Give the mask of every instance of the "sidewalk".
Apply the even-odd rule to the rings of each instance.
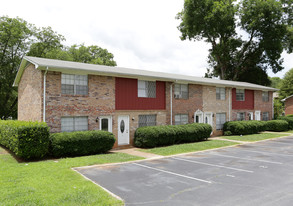
[[[128,149],[120,149],[112,150],[109,152],[114,152],[125,153],[131,155],[142,157],[148,159],[154,159],[163,157],[163,156],[150,153],[143,152],[136,150],[139,148],[132,148]]]

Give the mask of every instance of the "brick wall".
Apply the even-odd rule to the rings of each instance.
[[[88,75],[88,86],[89,90],[88,95],[84,96],[80,95],[61,95],[61,72],[48,72],[47,77],[46,102],[46,121],[49,127],[51,127],[51,132],[61,132],[61,117],[66,116],[88,116],[89,130],[95,130],[99,129],[99,126],[95,119],[99,116],[113,115],[115,108],[115,78],[95,75]]]
[[[272,105],[273,107],[272,98],[273,92],[269,92],[269,100],[268,102],[264,102],[262,99],[262,91],[254,91],[254,110],[257,111],[261,111],[261,121],[262,119],[262,113],[265,112],[269,112],[269,119],[272,119]]]
[[[226,115],[226,121],[229,121],[229,96],[231,99],[231,93],[230,88],[226,88],[226,96],[225,100],[217,100],[216,97],[216,87],[212,86],[203,86],[203,112],[212,112],[213,114],[213,135],[221,135],[222,133],[222,131],[220,130],[216,130],[216,113],[225,113]],[[230,103],[231,105],[231,100]]]
[[[189,123],[193,123],[194,121],[193,115],[196,110],[202,110],[203,99],[202,98],[202,86],[200,85],[189,84],[188,86],[189,94],[189,98],[187,99],[175,99],[174,96],[174,84],[172,87],[173,92],[172,93],[172,112],[172,118],[173,126],[175,123],[175,115],[178,114],[188,114],[188,119]],[[166,110],[167,114],[166,123],[170,125],[170,87],[171,83],[166,83]]]
[[[293,97],[289,98],[285,101],[285,115],[293,114]]]
[[[41,71],[36,69],[35,69],[34,65],[29,65],[24,71],[18,86],[18,120],[31,121],[42,121],[42,103],[43,91],[42,87],[43,83],[43,76]]]
[[[145,110],[135,111],[131,110],[127,111],[123,110],[117,110],[114,115],[113,118],[113,133],[118,139],[118,116],[121,115],[127,115],[129,116],[130,144],[131,145],[133,145],[134,135],[135,131],[138,127],[139,115],[147,115],[156,114],[157,125],[166,125],[166,111],[164,110]],[[114,147],[118,147],[118,141],[116,141]]]

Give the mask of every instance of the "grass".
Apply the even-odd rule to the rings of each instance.
[[[221,140],[210,140],[208,141],[198,142],[194,143],[190,143],[174,145],[162,147],[159,147],[151,149],[140,149],[140,151],[145,152],[152,153],[165,156],[177,154],[181,153],[185,153],[199,151],[216,148],[233,145],[239,144],[238,143]]]
[[[289,130],[291,131],[287,131],[284,133],[293,133],[293,130]]]
[[[73,167],[107,163],[122,162],[140,159],[142,158],[137,157],[121,153],[115,153],[113,154],[108,154],[87,156],[81,157],[60,159],[56,161],[51,160],[36,162],[19,163],[9,154],[4,154],[0,155],[0,205],[52,205],[119,205],[123,205],[122,201],[118,200],[110,195],[101,188],[89,181],[85,179],[80,175],[71,169]]]
[[[268,139],[275,138],[283,136],[287,136],[286,134],[276,133],[261,133],[259,134],[246,135],[240,136],[224,136],[221,138],[232,140],[246,141],[251,142],[262,140]]]

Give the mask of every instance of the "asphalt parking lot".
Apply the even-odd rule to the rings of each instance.
[[[271,206],[282,205],[293,205],[293,136],[289,137],[283,138],[209,151],[201,152],[185,155],[180,155],[166,158],[105,166],[100,166],[80,168],[75,168],[78,172],[124,200],[126,205],[144,205],[148,206],[155,205],[174,205],[178,206],[201,205],[220,205],[229,206],[241,205],[245,206],[260,205],[267,205]]]

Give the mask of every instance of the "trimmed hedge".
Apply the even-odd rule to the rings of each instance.
[[[50,154],[55,157],[77,156],[104,153],[111,149],[115,143],[115,139],[113,134],[109,132],[98,130],[100,131],[83,131],[69,132],[57,133],[51,134],[50,139]]]
[[[266,128],[265,123],[261,121],[251,120],[249,121],[231,121],[224,123],[224,128],[223,126],[224,134],[225,135],[242,135],[253,134],[261,132],[265,130]]]
[[[293,117],[287,116],[281,116],[276,119],[278,120],[283,120],[287,121],[289,125],[288,124],[289,130],[292,130],[293,128]]]
[[[46,123],[40,122],[31,122],[11,120],[0,120],[0,144],[6,147],[14,153],[19,157],[27,160],[30,159],[38,159],[44,157],[48,153],[49,141],[49,128]]]
[[[269,120],[271,121],[267,121],[265,122],[266,130],[267,131],[275,131],[277,132],[288,131],[288,127],[289,125],[287,121],[283,120]]]
[[[142,127],[138,128],[135,132],[134,142],[135,146],[145,148],[152,148],[154,147],[170,145],[182,143],[186,143],[200,141],[207,139],[210,135],[212,131],[212,127],[208,124],[204,124],[192,123],[194,124],[178,125],[170,125],[154,126]]]

